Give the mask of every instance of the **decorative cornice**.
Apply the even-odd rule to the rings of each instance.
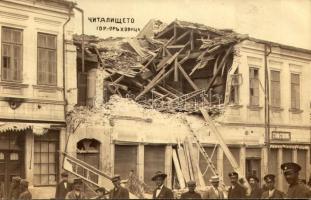
[[[49,19],[44,18],[34,17],[34,21],[40,24],[46,24],[56,26],[61,26],[62,22]]]
[[[12,13],[4,11],[0,11],[0,14],[1,18],[4,18],[18,20],[24,20],[22,21],[29,19],[29,16],[15,13]]]

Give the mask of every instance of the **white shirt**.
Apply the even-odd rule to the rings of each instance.
[[[271,190],[268,190],[268,196],[271,197],[273,196],[275,189]]]
[[[160,193],[163,187],[163,185],[161,185],[159,190],[159,188],[157,188],[156,192],[156,196],[157,198]]]
[[[64,185],[67,190],[67,182],[64,182]]]

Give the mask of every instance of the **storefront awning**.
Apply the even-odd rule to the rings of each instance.
[[[309,146],[307,145],[299,145],[283,144],[272,144],[271,143],[270,148],[280,148],[295,149],[299,149],[308,150]]]
[[[0,122],[0,133],[3,133],[9,131],[19,131],[32,130],[35,135],[42,135],[46,133],[51,126],[50,124],[29,123],[25,123],[9,122]]]

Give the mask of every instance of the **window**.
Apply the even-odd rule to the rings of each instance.
[[[251,67],[249,72],[250,80],[250,105],[253,106],[259,106],[259,70],[260,69]]]
[[[300,79],[299,74],[291,74],[291,108],[294,109],[300,109]]]
[[[22,36],[22,30],[4,27],[2,27],[2,80],[7,81],[11,81],[18,82],[22,81],[22,45],[23,41]]]
[[[241,74],[238,74],[237,70],[234,75],[233,73],[231,76],[231,83],[230,90],[229,103],[232,104],[239,104],[239,87],[241,84],[241,79],[242,81]]]
[[[57,73],[56,44],[56,36],[47,34],[39,33],[38,34],[38,84],[43,85],[57,85]]]
[[[280,107],[281,101],[280,82],[280,72],[278,71],[273,71],[273,69],[270,73],[271,78],[271,92],[270,90],[271,96],[271,103],[272,107]]]
[[[34,185],[38,186],[39,185],[55,185],[56,183],[58,171],[57,166],[58,168],[58,161],[59,139],[59,135],[57,131],[50,131],[45,134],[41,136],[35,136],[34,143]]]

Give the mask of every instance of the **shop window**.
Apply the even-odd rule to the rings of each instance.
[[[77,158],[99,169],[100,153],[100,142],[94,139],[82,139],[84,140],[80,140],[77,144]]]
[[[34,141],[34,186],[55,185],[56,183],[58,171],[58,163],[59,154],[58,156],[59,144],[59,133],[56,131],[48,131],[47,133],[41,136],[35,136]]]
[[[2,27],[2,80],[6,81],[10,81],[19,82],[22,80],[22,50],[23,46],[22,45],[23,41],[22,34],[22,30],[5,27]]]

